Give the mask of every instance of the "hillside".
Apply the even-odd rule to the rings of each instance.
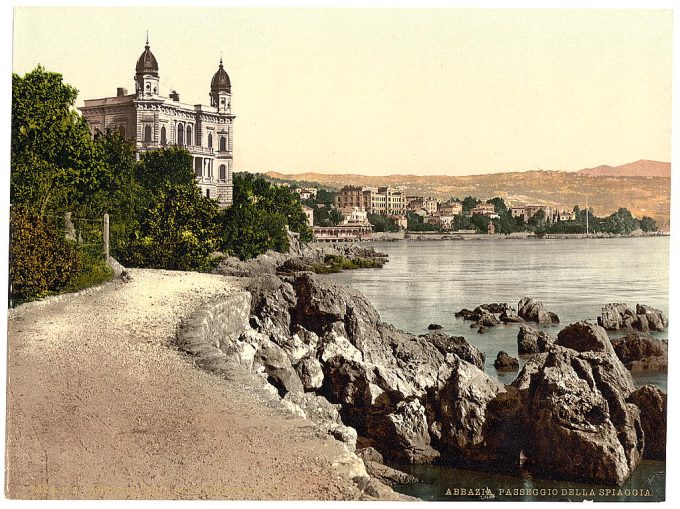
[[[607,215],[625,206],[637,217],[650,216],[656,219],[661,229],[669,230],[670,212],[670,178],[651,176],[591,176],[586,173],[553,171],[528,171],[466,176],[425,176],[405,175],[371,176],[348,174],[305,173],[289,175],[273,172],[266,173],[271,178],[316,183],[326,188],[337,189],[348,184],[367,186],[389,185],[415,195],[430,195],[442,198],[475,196],[485,200],[499,195],[512,205],[532,203],[572,208],[575,204],[584,207],[587,193],[589,204],[597,215]]]
[[[667,162],[654,161],[648,160],[639,160],[634,162],[615,167],[605,165],[601,165],[594,168],[588,168],[577,171],[581,174],[593,176],[626,176],[649,177],[671,177],[671,164]]]

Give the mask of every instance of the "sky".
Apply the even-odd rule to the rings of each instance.
[[[134,65],[144,48],[147,29],[152,51],[158,60],[162,96],[176,88],[183,102],[209,104],[209,84],[221,56],[232,83],[232,111],[237,115],[234,134],[235,170],[262,171],[382,174],[457,175],[542,169],[571,171],[602,164],[617,165],[641,159],[671,161],[672,14],[671,10],[284,9],[21,7],[14,10],[13,71],[22,75],[40,63],[80,90],[78,101],[115,95],[117,86],[133,90]]]

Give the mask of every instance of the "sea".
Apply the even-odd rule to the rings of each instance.
[[[327,276],[361,291],[379,311],[382,320],[414,334],[426,333],[430,324],[440,324],[446,334],[463,336],[486,355],[485,372],[506,384],[512,382],[517,373],[497,373],[493,365],[499,350],[519,359],[521,368],[528,358],[517,356],[517,324],[499,325],[480,335],[468,322],[454,316],[462,308],[473,309],[480,304],[507,303],[516,309],[519,300],[526,296],[540,300],[546,308],[559,316],[560,324],[543,328],[554,336],[568,324],[582,320],[595,321],[606,303],[646,304],[661,310],[668,315],[669,263],[669,236],[649,237],[558,239],[433,240],[402,240],[391,242],[373,242],[368,245],[389,255],[389,261],[383,268],[353,270]],[[399,466],[420,478],[422,483],[397,487],[398,491],[425,500],[575,500],[652,501],[664,500],[665,462],[644,461],[623,487],[615,491],[606,486],[548,481],[534,478],[528,474],[512,475],[457,469],[437,465]],[[667,373],[634,374],[635,385],[654,384],[667,391]],[[486,496],[460,490],[465,487],[489,487]],[[652,333],[656,338],[668,340],[668,332]],[[610,334],[612,340],[622,334]]]

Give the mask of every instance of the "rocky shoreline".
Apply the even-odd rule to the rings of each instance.
[[[308,272],[285,270],[288,259],[269,254],[276,262],[255,260],[239,267],[249,279],[246,288],[250,298],[249,308],[240,319],[241,329],[213,337],[213,347],[232,363],[250,371],[296,412],[308,417],[362,458],[367,472],[382,483],[397,484],[415,481],[392,467],[399,464],[438,463],[493,471],[520,472],[524,469],[539,477],[614,485],[625,482],[642,458],[660,459],[665,452],[666,394],[654,386],[635,388],[629,370],[646,365],[662,370],[663,348],[642,336],[611,342],[603,328],[587,321],[570,324],[554,337],[523,324],[517,339],[520,353],[532,355],[511,385],[504,385],[484,373],[484,355],[462,336],[448,336],[435,328],[426,334],[413,335],[382,322],[375,308],[359,292]],[[501,318],[516,322],[559,323],[559,318],[533,299],[525,298],[518,303],[518,313],[505,304],[483,305],[472,311],[462,311],[481,328],[501,323]],[[518,370],[517,360],[500,351],[496,361],[500,370]],[[181,340],[179,347],[194,355],[202,353]],[[207,359],[202,366],[210,370],[212,361]]]

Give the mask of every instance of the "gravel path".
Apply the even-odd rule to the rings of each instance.
[[[106,283],[100,291],[66,297],[43,305],[29,305],[11,312],[8,327],[8,361],[6,495],[11,498],[220,499],[355,499],[363,496],[355,485],[334,466],[347,460],[343,444],[321,434],[307,421],[290,415],[247,384],[222,380],[193,366],[191,360],[171,347],[178,322],[209,299],[239,289],[239,280],[216,275],[152,270],[130,270],[131,281]]]

